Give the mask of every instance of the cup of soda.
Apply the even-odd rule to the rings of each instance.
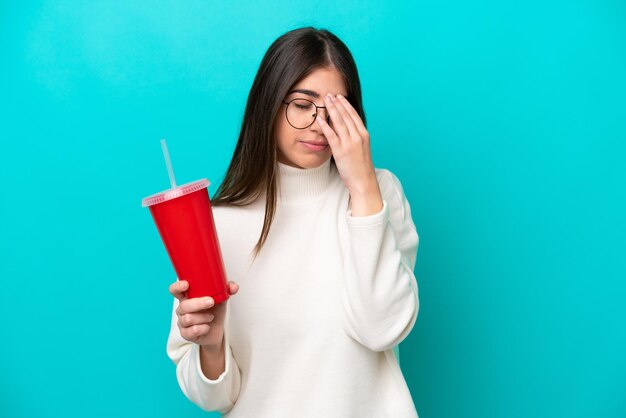
[[[201,179],[178,186],[172,181],[172,188],[149,196],[142,200],[142,207],[148,207],[179,280],[186,280],[189,284],[186,297],[193,298],[211,296],[217,305],[229,299],[227,279],[208,192],[209,180]],[[170,168],[169,154],[166,159]]]

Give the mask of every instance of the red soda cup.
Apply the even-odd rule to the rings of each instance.
[[[206,178],[148,196],[142,200],[142,207],[148,207],[161,237],[179,280],[188,280],[187,298],[193,298],[211,296],[217,305],[227,300],[229,296],[227,280],[207,188],[210,183]]]

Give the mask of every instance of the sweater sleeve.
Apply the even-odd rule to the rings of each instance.
[[[174,299],[171,327],[167,345],[167,355],[175,364],[178,383],[182,391],[189,400],[205,411],[217,411],[225,413],[232,409],[239,395],[241,380],[240,370],[233,356],[229,342],[229,329],[228,325],[229,311],[227,307],[224,329],[225,359],[225,371],[215,380],[208,379],[201,370],[200,357],[200,346],[182,338],[177,323],[176,309],[179,303],[178,299]]]
[[[380,212],[367,216],[353,217],[349,209],[346,214],[347,234],[347,249],[344,253],[344,283],[342,297],[345,331],[355,340],[373,351],[384,351],[396,347],[410,332],[414,326],[419,308],[418,288],[414,272],[419,238],[412,220],[410,207],[400,182],[394,174],[387,170],[376,170],[383,201],[383,207]]]

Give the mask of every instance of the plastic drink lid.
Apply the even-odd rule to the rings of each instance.
[[[164,202],[199,190],[209,186],[210,182],[206,179],[203,179],[184,184],[175,188],[157,193],[142,199],[142,207],[145,207]]]

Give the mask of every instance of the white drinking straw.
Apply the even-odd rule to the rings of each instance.
[[[176,188],[176,183],[172,166],[170,158],[165,139],[161,139],[161,145],[164,156],[165,161],[172,189]]]

